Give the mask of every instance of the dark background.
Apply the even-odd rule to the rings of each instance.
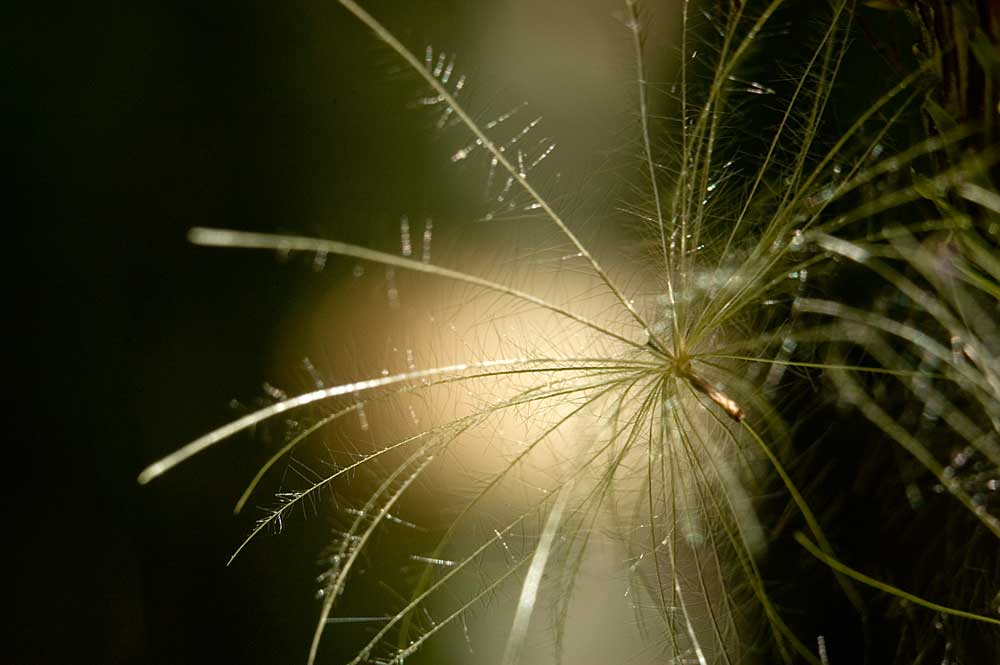
[[[311,233],[360,242],[377,242],[407,209],[444,211],[462,203],[436,195],[448,154],[436,143],[432,120],[408,110],[422,88],[373,37],[333,2],[282,3],[95,3],[5,11],[2,50],[8,60],[2,98],[9,193],[3,228],[13,231],[9,268],[8,350],[15,370],[5,381],[11,426],[4,467],[13,490],[4,505],[13,597],[13,662],[193,663],[200,662],[301,662],[314,622],[312,562],[324,543],[322,529],[303,529],[249,550],[232,568],[223,565],[251,521],[233,518],[229,508],[256,464],[226,447],[142,489],[134,481],[141,467],[231,417],[230,397],[252,405],[262,383],[296,351],[274,348],[286,324],[306,312],[322,291],[315,274],[303,266],[288,267],[255,254],[193,248],[185,242],[186,229],[198,225]],[[474,11],[432,1],[400,10],[399,3],[375,2],[368,7],[408,44],[443,43],[460,54],[474,50],[482,26]],[[544,104],[542,114],[569,135],[586,133],[601,119]],[[505,100],[531,98],[513,80],[497,83]],[[631,93],[629,61],[621,57],[624,94]],[[590,11],[596,21],[611,23],[610,10]],[[347,268],[331,267],[324,278],[337,280]],[[574,161],[573,147],[559,147],[564,161]],[[627,37],[608,27],[627,54]],[[510,44],[482,46],[503,52]]]
[[[240,456],[220,455],[141,489],[134,480],[142,466],[233,415],[226,402],[232,397],[251,402],[274,369],[278,328],[306,304],[317,277],[254,256],[198,250],[185,243],[185,232],[193,225],[338,233],[331,199],[362,214],[386,189],[374,176],[368,154],[374,136],[404,129],[372,119],[371,108],[403,108],[415,90],[368,85],[384,71],[385,53],[334,3],[97,2],[4,13],[4,128],[10,190],[4,226],[15,233],[9,287],[17,306],[8,320],[11,358],[20,372],[7,379],[11,421],[6,468],[14,488],[5,504],[14,616],[7,663],[296,662],[302,659],[313,621],[311,565],[322,542],[292,535],[226,569],[224,563],[249,526],[229,512],[250,467],[240,468]],[[281,575],[281,563],[307,568],[307,575]],[[427,3],[426,21],[439,19],[442,7]],[[396,168],[422,174],[421,166],[398,159]]]

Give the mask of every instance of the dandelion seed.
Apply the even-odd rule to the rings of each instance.
[[[457,96],[467,83],[455,74],[455,56],[429,47],[415,55],[354,1],[341,1],[421,78],[419,104],[430,106],[454,163],[487,152],[486,207],[466,218],[499,221],[523,210],[558,234],[538,260],[518,258],[509,274],[502,254],[479,250],[472,273],[446,267],[456,258],[437,248],[431,264],[432,220],[425,221],[417,260],[409,217],[400,218],[400,253],[317,239],[197,229],[190,236],[197,244],[274,250],[325,265],[329,254],[383,265],[385,299],[372,298],[403,323],[407,344],[419,344],[420,281],[406,282],[406,309],[401,307],[399,285],[411,272],[456,283],[478,295],[447,302],[442,325],[475,357],[418,370],[412,346],[402,351],[406,370],[330,387],[304,362],[315,390],[292,397],[266,386],[273,403],[204,436],[142,473],[143,483],[219,441],[294,408],[303,412],[286,421],[290,437],[250,485],[279,460],[299,459],[298,443],[355,411],[364,436],[322,475],[286,461],[289,481],[305,488],[278,494],[279,506],[256,525],[281,531],[285,514],[326,494],[338,502],[330,568],[317,578],[322,607],[308,658],[314,663],[325,625],[374,622],[369,641],[350,662],[404,662],[436,634],[458,621],[471,655],[469,620],[503,588],[520,582],[503,660],[528,660],[528,627],[539,604],[551,600],[558,616],[572,618],[573,587],[594,582],[582,563],[607,528],[622,530],[614,575],[628,574],[627,603],[661,622],[645,639],[679,663],[738,662],[751,642],[765,660],[827,662],[825,637],[797,637],[768,593],[782,584],[761,568],[773,533],[798,520],[818,544],[807,551],[830,568],[848,600],[856,602],[852,579],[892,594],[842,564],[821,526],[838,504],[809,507],[818,490],[799,491],[796,479],[811,472],[795,428],[808,429],[813,406],[796,388],[827,391],[911,456],[921,474],[900,476],[914,518],[920,517],[927,485],[990,529],[999,529],[986,493],[996,491],[998,377],[992,369],[993,310],[980,303],[996,292],[992,256],[971,213],[936,230],[975,229],[981,260],[966,267],[944,253],[926,268],[916,257],[927,234],[906,222],[895,238],[880,220],[902,205],[991,207],[992,193],[949,172],[900,190],[894,183],[962,146],[944,141],[878,164],[891,124],[922,91],[915,74],[878,99],[844,135],[825,135],[834,83],[850,44],[853,4],[835,3],[799,70],[772,88],[755,79],[764,42],[789,30],[781,2],[733,2],[728,13],[706,11],[702,49],[690,49],[697,12],[683,2],[679,81],[658,85],[644,63],[645,38],[635,2],[625,3],[635,57],[643,169],[633,185],[643,200],[624,203],[653,255],[624,259],[583,242],[586,214],[563,218],[558,202],[541,189],[555,179],[533,172],[556,146],[550,138],[525,140],[541,121],[510,125],[523,104],[482,124]],[[356,576],[396,568],[399,559],[420,563],[389,613],[331,619]],[[836,284],[845,267],[873,273],[872,308],[842,304]],[[447,497],[447,511],[423,510],[418,525],[399,518],[417,493]],[[675,90],[679,109],[663,121],[647,93]],[[729,136],[747,124],[764,142],[747,151]],[[941,284],[946,280],[984,293],[958,301]],[[957,442],[949,450],[927,444],[931,431],[946,431]],[[778,525],[764,523],[775,498],[790,502]],[[529,271],[540,265],[558,276],[537,286]],[[404,548],[379,542],[403,531],[412,532]],[[435,362],[437,346],[421,347],[421,366]],[[418,432],[394,441],[391,431]],[[473,327],[471,343],[456,334]],[[614,223],[599,217],[601,234]],[[507,232],[499,223],[481,233]],[[486,279],[494,263],[502,277]],[[784,467],[792,455],[803,468]],[[455,232],[443,222],[438,235]]]

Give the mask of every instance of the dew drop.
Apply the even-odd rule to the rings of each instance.
[[[358,406],[357,410],[360,428],[364,431],[369,431],[369,423],[363,401],[361,401],[360,395],[358,392],[354,392],[354,397],[357,401]]]
[[[424,229],[422,239],[422,250],[421,261],[424,263],[430,263],[431,259],[431,246],[433,230],[433,223],[432,219],[428,218],[425,221]]]
[[[404,257],[410,257],[412,254],[412,247],[409,222],[408,217],[404,215],[400,221],[400,230],[401,252]]]
[[[322,272],[326,265],[328,253],[326,252],[317,252],[314,257],[313,261],[312,268],[315,272]]]
[[[398,309],[400,304],[399,301],[399,293],[396,281],[396,274],[394,266],[386,266],[385,270],[386,288],[386,293],[389,307],[393,309]]]

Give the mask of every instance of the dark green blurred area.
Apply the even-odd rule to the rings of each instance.
[[[241,3],[147,2],[7,10],[2,33],[9,67],[3,96],[13,202],[4,218],[15,234],[12,282],[16,305],[14,360],[23,377],[11,381],[14,462],[6,464],[16,489],[6,504],[9,547],[14,553],[14,654],[8,662],[198,663],[300,663],[314,627],[313,562],[327,540],[321,520],[255,546],[231,567],[223,566],[253,517],[232,518],[231,506],[259,461],[226,446],[144,489],[134,484],[142,466],[240,412],[226,409],[229,397],[251,405],[260,385],[296,352],[274,348],[287,321],[304,316],[329,281],[347,273],[349,265],[331,265],[320,278],[305,265],[284,266],[255,254],[194,249],[185,242],[186,229],[198,225],[314,234],[376,245],[398,231],[398,215],[409,212],[457,219],[470,201],[444,195],[442,183],[458,179],[430,118],[410,108],[423,91],[386,50],[333,2]],[[366,4],[409,44],[442,43],[461,57],[485,31],[473,3]],[[541,102],[540,114],[567,135],[582,135],[606,119]],[[471,83],[483,86],[498,112],[527,96],[510,82],[481,81],[470,71]],[[591,158],[594,147],[559,146],[562,164]],[[614,37],[613,2],[606,11],[590,11]],[[622,94],[630,92],[630,63],[621,57]],[[863,86],[865,65],[855,62],[846,75]],[[27,414],[19,408],[25,382],[29,399]]]

